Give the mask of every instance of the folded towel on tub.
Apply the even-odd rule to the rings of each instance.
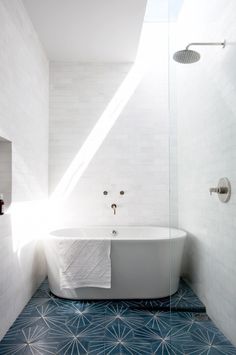
[[[60,287],[69,289],[83,287],[88,287],[111,288],[111,261],[110,256],[111,242],[109,239],[105,240],[98,240],[76,239],[68,240],[64,239],[56,241],[59,256],[60,278]]]

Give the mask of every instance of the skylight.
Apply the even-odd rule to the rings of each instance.
[[[147,2],[147,6],[145,15],[144,22],[175,22],[177,18],[181,8],[184,0],[148,0]]]

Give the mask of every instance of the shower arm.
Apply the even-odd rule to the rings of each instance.
[[[194,46],[192,45],[197,46],[222,46],[222,48],[224,48],[226,44],[225,40],[224,42],[198,42],[194,43],[196,42],[191,43],[186,46],[186,50],[188,50],[190,46]]]

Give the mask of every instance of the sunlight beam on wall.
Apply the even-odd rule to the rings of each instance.
[[[34,201],[24,201],[16,202],[12,203],[7,212],[11,219],[12,237],[13,251],[18,254],[24,246],[32,242],[43,239],[47,236],[47,200],[38,200]]]
[[[150,61],[156,57],[152,55],[153,49],[153,31],[155,27],[153,24],[144,24],[137,56],[137,59],[121,85],[111,100],[89,135],[81,148],[69,166],[50,198],[50,202],[54,202],[60,199],[66,199],[72,192],[79,180],[110,131],[113,126],[135,91],[144,75]]]
[[[135,64],[114,96],[108,105],[96,124],[79,151],[71,163],[55,190],[51,197],[52,199],[56,199],[60,196],[67,197],[71,192],[73,190],[79,179],[89,164],[95,154],[101,145],[111,129],[125,106],[135,90],[143,75],[143,67]]]

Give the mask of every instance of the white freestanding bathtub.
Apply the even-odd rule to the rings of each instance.
[[[91,227],[72,229],[63,229],[51,232],[49,239],[45,244],[45,248],[48,271],[48,277],[50,289],[56,296],[69,299],[129,299],[160,298],[168,296],[175,293],[178,289],[181,266],[184,244],[186,233],[180,230],[169,228],[142,226],[136,227],[110,226],[108,227]],[[80,238],[86,239],[111,238],[111,288],[107,289],[92,287],[86,287],[74,289],[60,289],[60,272],[58,256],[55,252],[55,241],[58,238],[75,239]],[[116,235],[112,235],[112,231],[116,231]]]

